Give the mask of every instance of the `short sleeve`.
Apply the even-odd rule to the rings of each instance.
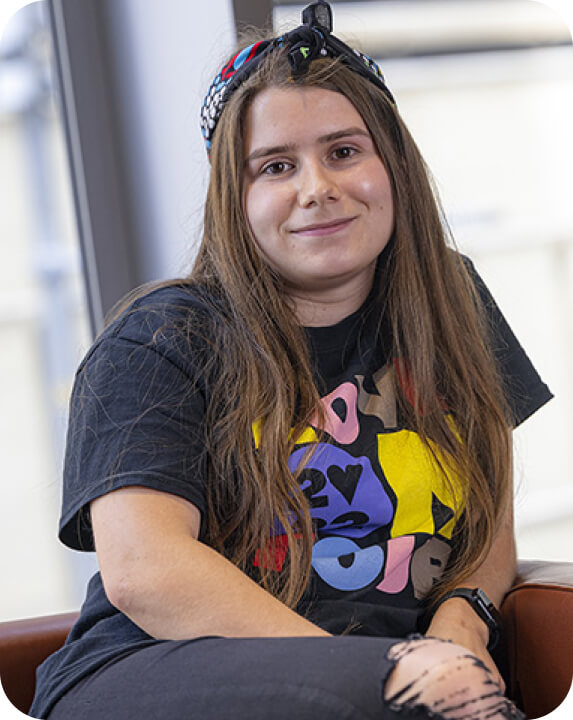
[[[511,329],[488,288],[470,260],[464,256],[464,261],[477,290],[485,311],[494,355],[497,361],[504,388],[505,394],[512,416],[514,428],[518,426],[553,397],[547,385],[543,382],[528,356]]]
[[[206,457],[204,431],[205,400],[204,390],[188,368],[177,362],[177,355],[169,356],[169,343],[163,333],[161,342],[155,341],[151,326],[146,332],[115,332],[106,334],[92,349],[77,373],[71,399],[64,473],[62,512],[60,523],[60,540],[74,549],[94,550],[88,504],[97,497],[122,487],[140,485],[178,495],[190,501],[203,513],[205,508],[205,471]]]

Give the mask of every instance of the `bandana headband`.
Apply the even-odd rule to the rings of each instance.
[[[385,83],[383,75],[375,61],[365,54],[353,49],[331,34],[332,28],[332,12],[328,3],[323,0],[318,0],[305,8],[302,13],[302,25],[278,38],[257,42],[240,51],[229,60],[217,75],[209,88],[201,108],[201,129],[208,153],[210,151],[212,138],[225,105],[234,92],[256,69],[267,55],[277,49],[289,47],[288,57],[294,77],[304,74],[313,60],[323,57],[340,58],[348,67],[369,80],[382,90],[390,102],[395,106],[395,100]]]

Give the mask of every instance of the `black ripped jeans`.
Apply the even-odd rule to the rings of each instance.
[[[232,639],[213,637],[189,641],[162,641],[111,662],[81,681],[58,701],[48,716],[49,720],[222,720],[395,720],[406,717],[410,720],[447,717],[429,707],[411,702],[404,705],[386,701],[384,695],[385,682],[396,661],[396,652],[390,652],[399,639],[347,636],[326,638],[274,638]],[[511,710],[505,717],[518,718],[523,716],[509,703]]]

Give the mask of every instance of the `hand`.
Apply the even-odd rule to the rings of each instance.
[[[481,660],[491,672],[495,681],[499,684],[503,691],[505,691],[505,683],[487,648],[489,637],[489,630],[485,622],[478,617],[470,605],[462,598],[453,597],[447,600],[438,607],[426,632],[426,636],[439,638],[451,641],[469,650]]]

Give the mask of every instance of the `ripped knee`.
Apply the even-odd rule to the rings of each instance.
[[[419,637],[410,639],[392,646],[387,657],[395,663],[385,683],[384,698],[393,711],[421,709],[431,718],[439,720],[520,720],[525,717],[505,695],[487,666],[465,648],[440,639]]]

